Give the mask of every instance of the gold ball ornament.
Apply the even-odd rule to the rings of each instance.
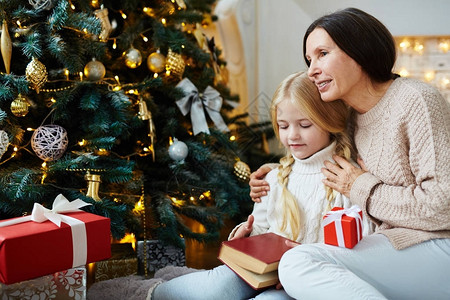
[[[36,91],[38,94],[40,89],[45,83],[46,83],[48,74],[45,65],[43,64],[38,60],[34,57],[33,57],[32,61],[27,65],[26,70],[26,78],[27,80]]]
[[[133,69],[138,67],[141,65],[142,61],[142,56],[139,50],[138,50],[134,48],[130,48],[124,53],[125,61],[126,66]]]
[[[84,74],[88,80],[93,81],[98,81],[104,78],[106,71],[105,66],[101,62],[94,59],[93,60],[86,64],[85,68],[84,69]]]
[[[31,138],[31,145],[33,150],[39,158],[45,161],[53,161],[59,159],[64,153],[67,148],[68,144],[68,140],[67,131],[62,127],[58,125],[44,125],[37,128],[34,132]]]
[[[169,48],[168,54],[166,60],[166,69],[169,73],[170,74],[175,76],[181,78],[184,72],[185,67],[185,63],[181,55],[181,54],[176,53],[174,52]]]
[[[150,71],[154,72],[155,73],[159,73],[165,70],[166,59],[164,55],[158,52],[154,52],[149,55],[147,59],[147,65]]]
[[[234,173],[238,178],[240,180],[244,182],[245,182],[249,181],[251,173],[251,169],[250,168],[246,163],[239,160],[234,164]]]
[[[20,94],[19,94],[16,99],[13,100],[10,107],[13,114],[18,117],[23,117],[27,115],[29,111],[29,108],[30,104],[27,99]]]

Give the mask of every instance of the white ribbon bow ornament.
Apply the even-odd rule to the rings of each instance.
[[[204,110],[206,111],[217,128],[222,131],[229,131],[229,130],[222,117],[220,111],[222,104],[222,99],[219,92],[210,86],[205,89],[203,93],[199,93],[196,87],[188,78],[185,78],[177,84],[177,87],[182,89],[185,92],[185,96],[176,102],[177,105],[184,116],[190,113],[194,136],[201,132],[210,134]]]

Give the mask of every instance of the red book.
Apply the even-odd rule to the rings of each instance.
[[[269,286],[274,285],[278,282],[278,273],[277,271],[280,259],[285,252],[291,248],[284,243],[288,239],[273,233],[266,233],[264,234],[222,242],[218,258],[229,267],[254,288],[257,289]]]

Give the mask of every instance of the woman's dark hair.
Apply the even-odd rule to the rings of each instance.
[[[342,50],[360,65],[365,72],[375,81],[380,82],[384,82],[396,77],[392,72],[393,67],[396,59],[396,51],[394,39],[388,29],[377,19],[371,15],[365,12],[355,8],[347,8],[321,17],[312,23],[306,31],[303,41],[303,54],[307,65],[309,66],[309,62],[306,58],[305,54],[306,50],[306,41],[310,33],[317,27],[322,28],[327,32],[339,48]]]

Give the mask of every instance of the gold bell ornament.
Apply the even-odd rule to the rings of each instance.
[[[86,196],[90,197],[96,201],[101,201],[101,199],[98,194],[99,189],[101,181],[101,179],[100,175],[96,174],[92,174],[88,171],[85,176],[85,178],[87,181],[88,185],[88,189],[86,195]]]
[[[26,78],[27,80],[36,91],[38,94],[40,89],[45,83],[46,83],[48,74],[45,65],[40,62],[39,60],[34,57],[33,57],[32,61],[27,65],[26,70]]]
[[[27,115],[29,111],[29,108],[30,104],[26,98],[24,97],[19,93],[16,99],[13,100],[10,107],[13,114],[18,117],[23,117]]]
[[[95,16],[101,21],[101,25],[102,29],[100,34],[99,36],[99,40],[103,42],[107,41],[112,31],[112,26],[108,17],[108,10],[107,8],[103,8],[103,4],[101,8],[101,9],[94,11]]]
[[[9,74],[10,72],[11,61],[12,51],[12,44],[10,36],[8,30],[7,24],[5,20],[3,20],[1,38],[1,52],[3,59],[3,60],[5,67],[6,73]]]
[[[184,72],[185,67],[185,63],[181,55],[182,54],[179,54],[174,52],[169,48],[168,54],[166,60],[166,70],[171,76],[172,74],[175,76],[181,78]]]

